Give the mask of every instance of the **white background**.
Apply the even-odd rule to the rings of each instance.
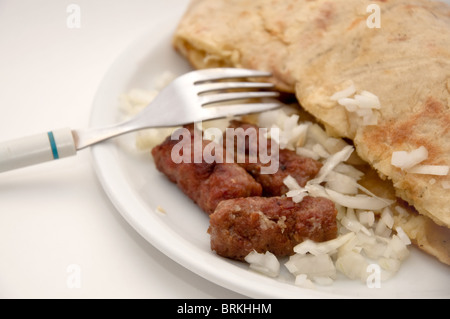
[[[93,169],[89,150],[84,150],[75,157],[0,174],[0,298],[238,298],[242,296],[218,286],[196,275],[174,262],[147,243],[127,224],[103,192]],[[83,0],[75,1],[53,0],[0,0],[0,142],[63,127],[78,128],[88,127],[93,98],[104,75],[117,56],[134,40],[138,38],[167,14],[176,11],[183,12],[188,0],[113,0]],[[65,11],[71,2],[79,5],[81,12],[81,28],[69,29],[66,22],[70,14]],[[73,274],[71,264],[80,271],[80,288],[69,288]]]

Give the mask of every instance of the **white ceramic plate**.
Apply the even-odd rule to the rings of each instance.
[[[247,296],[257,298],[406,298],[415,297],[419,298],[450,297],[450,269],[416,249],[411,249],[412,253],[394,279],[382,283],[380,288],[369,288],[363,283],[349,280],[340,275],[332,286],[323,287],[319,286],[314,290],[304,289],[294,286],[292,276],[284,270],[278,279],[269,278],[249,270],[247,265],[222,258],[210,251],[208,229],[208,217],[170,182],[155,169],[150,154],[139,154],[132,151],[133,135],[95,146],[92,151],[96,170],[101,183],[111,200],[129,224],[151,244],[181,265],[212,282]],[[173,51],[171,44],[171,37],[179,16],[173,16],[129,46],[117,60],[105,77],[98,91],[93,107],[91,126],[96,127],[117,122],[121,116],[118,106],[118,96],[133,87],[150,89],[153,82],[165,71],[181,74],[191,69],[186,62]],[[162,214],[155,209],[159,206],[163,207],[167,214]],[[130,142],[130,148],[123,146]]]

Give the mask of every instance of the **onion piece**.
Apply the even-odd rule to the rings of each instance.
[[[327,276],[313,276],[312,279],[314,282],[315,283],[322,286],[329,286],[333,284],[334,280],[331,278]]]
[[[338,249],[338,248],[346,243],[350,240],[356,236],[351,232],[344,235],[342,235],[334,239],[324,242],[318,243],[311,240],[306,240],[299,244],[294,247],[294,251],[298,254],[303,255],[309,253],[316,255],[327,254],[333,251]]]
[[[330,155],[327,151],[322,145],[317,143],[318,144],[313,145],[312,150],[314,152],[320,156],[320,157],[324,158],[328,158]]]
[[[288,261],[285,264],[286,268],[295,275],[304,274],[310,277],[315,277],[313,276],[336,278],[336,269],[332,260],[330,256],[326,254],[314,255],[301,255],[297,254],[290,257]]]
[[[350,196],[339,193],[330,189],[325,189],[326,193],[328,194],[330,199],[339,204],[346,207],[350,208],[366,210],[380,210],[390,205],[395,202],[393,200],[383,199],[376,197],[371,197],[366,195],[360,194],[354,196]]]
[[[405,245],[409,245],[411,244],[411,240],[401,227],[396,227],[395,229],[397,233],[397,235]]]
[[[346,98],[356,93],[356,89],[353,83],[350,86],[344,89],[333,94],[330,98],[331,100],[335,100],[336,101],[340,99]]]
[[[359,107],[363,109],[380,109],[381,107],[378,97],[371,93],[366,91],[364,91],[359,94],[355,95],[354,98],[356,101]]]
[[[308,196],[308,193],[306,189],[293,189],[295,190],[288,191],[286,194],[286,196],[292,198],[292,201],[295,203],[300,203],[304,198],[304,197]]]
[[[335,191],[348,195],[354,195],[358,193],[357,181],[351,177],[343,174],[333,171],[328,174],[326,178],[326,187]]]
[[[396,151],[392,153],[391,162],[392,165],[399,168],[403,170],[407,170],[420,163],[428,158],[428,153],[427,149],[423,146],[422,146],[410,152],[402,151]]]
[[[391,231],[383,221],[379,220],[376,224],[375,229],[375,234],[381,237],[387,238],[391,235]]]
[[[400,268],[401,263],[400,261],[396,259],[380,257],[382,258],[378,259],[378,264],[384,269],[390,272],[391,273],[396,273]]]
[[[301,190],[302,188],[294,178],[290,175],[288,175],[283,181],[284,185],[288,187],[290,191],[291,190]]]
[[[374,106],[372,107],[379,110],[381,108],[381,104],[379,100],[378,96],[370,92],[366,91],[362,91],[360,94],[360,95],[365,97],[371,99],[372,102]]]
[[[308,276],[304,274],[300,274],[296,276],[295,281],[295,285],[304,288],[311,289],[315,289],[315,285],[314,284],[311,280],[306,277]]]
[[[341,163],[335,167],[334,171],[339,173],[344,174],[358,181],[359,180],[366,174],[357,169],[353,166],[347,164]]]
[[[405,259],[405,258],[409,256],[409,251],[406,246],[403,242],[397,235],[393,235],[388,244],[383,256],[387,258],[392,258],[397,259],[401,261]]]
[[[365,281],[368,275],[367,268],[369,265],[365,258],[360,254],[356,253],[351,250],[343,255],[338,257],[336,261],[336,268],[341,272],[351,279],[360,279],[361,281]]]
[[[372,227],[375,221],[375,215],[373,211],[362,211],[364,212],[360,212],[358,216],[359,218],[360,223],[369,227]]]
[[[443,176],[448,175],[450,168],[448,165],[417,165],[413,167],[408,169],[407,170],[408,173],[419,174],[430,175],[434,175]]]
[[[268,251],[263,254],[258,253],[253,250],[244,258],[246,262],[250,264],[250,268],[265,275],[272,277],[277,277],[280,272],[280,264],[276,256]]]
[[[353,146],[349,145],[347,145],[340,151],[330,156],[324,163],[324,164],[315,178],[309,181],[308,183],[313,184],[319,184],[323,182],[328,174],[339,164],[347,160],[353,152],[354,150]]]
[[[299,155],[305,157],[311,158],[319,161],[320,157],[318,154],[311,150],[307,148],[303,147],[297,147],[296,150],[297,155]]]
[[[391,230],[394,224],[394,220],[392,212],[389,208],[390,207],[387,207],[383,209],[380,220]]]
[[[338,104],[342,105],[343,106],[350,112],[354,112],[358,110],[358,103],[355,99],[351,98],[342,98],[338,100]]]

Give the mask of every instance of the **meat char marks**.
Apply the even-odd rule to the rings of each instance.
[[[295,203],[289,198],[283,196],[288,190],[282,181],[289,175],[295,178],[302,187],[319,172],[322,164],[314,160],[300,156],[289,150],[277,149],[277,170],[272,174],[262,174],[262,168],[266,165],[258,158],[250,160],[250,147],[258,147],[247,143],[241,154],[233,153],[245,157],[245,161],[227,162],[224,149],[220,148],[216,155],[221,158],[222,162],[211,162],[204,159],[196,164],[194,160],[195,147],[190,147],[189,154],[183,154],[187,150],[179,147],[180,140],[172,140],[170,135],[163,143],[153,148],[152,153],[157,169],[163,173],[203,210],[210,215],[210,225],[209,230],[212,250],[224,257],[241,260],[253,250],[260,252],[270,251],[277,256],[292,255],[294,246],[306,239],[317,241],[329,240],[337,236],[336,211],[334,203],[325,198],[305,197],[301,203]],[[201,134],[192,125],[184,128],[189,128],[189,137],[182,137],[190,140],[190,146],[194,145],[195,136],[201,140],[202,150],[210,146],[211,141],[203,140]],[[246,129],[253,128],[257,132],[258,126],[232,120],[230,128],[243,128],[236,134],[247,134]],[[172,154],[176,146],[178,154],[192,160],[175,163]],[[266,144],[269,149],[274,141],[269,139]],[[263,137],[258,135],[253,141],[258,142]],[[224,136],[225,142],[228,136]]]
[[[172,158],[172,148],[181,141],[173,140],[168,136],[163,143],[153,148],[152,153],[157,169],[163,173],[203,210],[208,214],[213,213],[219,202],[226,199],[254,196],[260,196],[262,193],[262,187],[245,170],[235,163],[216,163],[218,162],[207,163],[204,159],[199,163],[195,163],[194,158],[194,134],[202,134],[194,131],[193,125],[189,127],[191,142],[191,159],[190,163],[185,162],[175,163]],[[202,148],[204,149],[208,144],[213,142],[202,139]],[[178,155],[183,157],[183,148]]]
[[[253,250],[262,253],[269,251],[279,257],[291,255],[294,247],[305,239],[309,239],[319,242],[330,240],[337,236],[336,216],[337,212],[333,202],[324,198],[315,198],[307,196],[299,203],[294,203],[291,198],[283,197],[261,197],[239,198],[222,201],[210,218],[210,226],[208,230],[211,237],[211,249],[221,256],[238,260],[242,260]]]

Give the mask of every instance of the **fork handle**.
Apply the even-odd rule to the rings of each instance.
[[[58,159],[75,155],[77,152],[74,139],[72,132],[69,128],[65,128],[22,138],[6,142],[0,143],[0,172],[2,172],[28,166]]]

